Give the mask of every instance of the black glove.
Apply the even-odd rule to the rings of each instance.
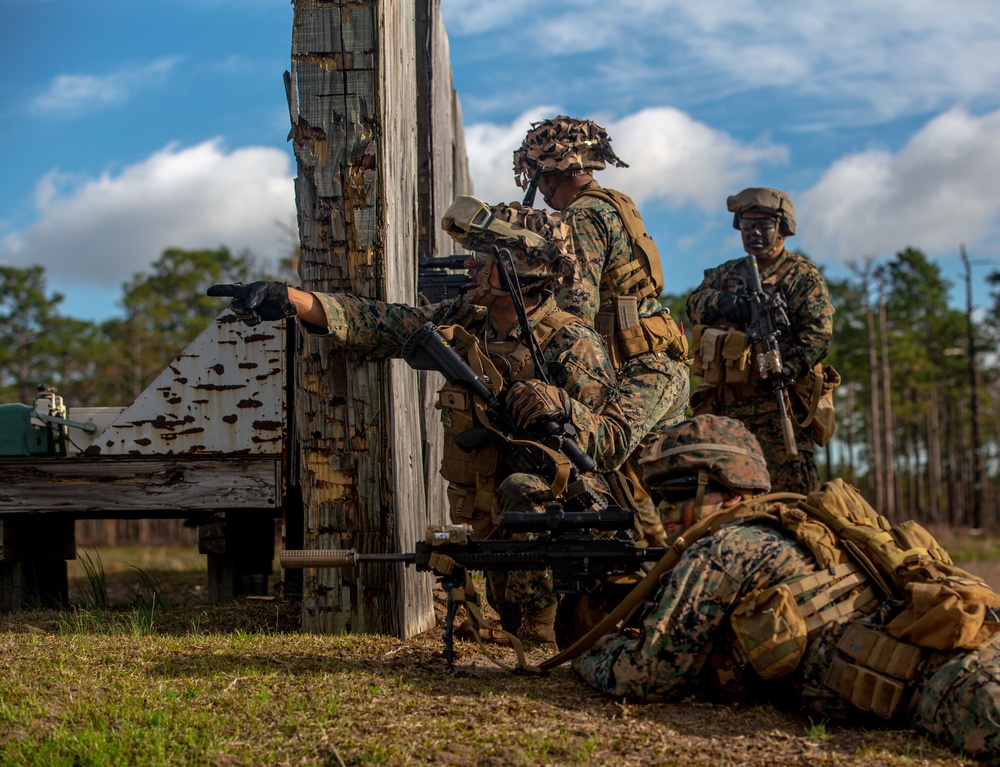
[[[541,421],[552,421],[565,424],[570,418],[570,399],[564,390],[537,380],[513,382],[506,396],[506,403],[511,415],[521,428],[526,429]]]
[[[212,285],[207,291],[207,295],[232,297],[231,309],[238,317],[248,324],[256,324],[261,321],[272,321],[295,316],[296,309],[289,299],[287,285],[281,282],[258,281],[247,284],[241,283]]]
[[[734,324],[744,325],[751,321],[751,310],[749,300],[744,296],[737,293],[726,291],[720,291],[717,298],[717,308],[719,313],[723,319]]]

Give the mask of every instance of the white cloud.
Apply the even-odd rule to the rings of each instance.
[[[107,173],[96,179],[76,180],[52,171],[37,184],[35,198],[39,213],[37,221],[22,232],[9,233],[0,240],[0,262],[22,265],[43,264],[50,279],[65,284],[117,287],[135,273],[144,270],[169,247],[192,249],[227,246],[236,253],[247,247],[262,257],[281,257],[287,237],[275,222],[285,224],[296,215],[290,157],[280,149],[249,147],[227,152],[216,139],[185,149],[171,145],[115,175]]]
[[[476,196],[492,204],[522,199],[524,193],[514,182],[512,154],[521,144],[532,123],[561,113],[558,108],[545,105],[532,108],[524,112],[507,125],[480,123],[464,126],[464,133],[470,173]],[[542,201],[539,195],[538,204]]]
[[[753,180],[760,165],[787,163],[787,149],[765,141],[745,145],[724,132],[712,128],[675,109],[661,107],[646,109],[615,121],[593,116],[607,130],[616,153],[631,167],[625,169],[609,168],[597,176],[604,185],[625,189],[638,203],[661,200],[674,209],[692,205],[710,214],[718,213],[722,200],[736,188]],[[512,154],[520,145],[532,122],[562,114],[558,107],[540,106],[528,110],[506,126],[480,122],[466,127],[465,138],[476,196],[493,203],[518,199],[524,194],[513,182]]]
[[[76,117],[98,111],[106,107],[125,103],[135,91],[162,82],[176,65],[179,59],[175,57],[162,57],[141,68],[120,70],[105,76],[98,76],[87,74],[64,74],[56,76],[48,87],[30,102],[29,109],[34,115],[49,117]]]
[[[677,103],[679,94],[696,101],[721,99],[733,93],[769,89],[789,97],[804,96],[830,100],[812,120],[836,124],[861,121],[872,123],[915,114],[941,111],[956,105],[996,109],[1000,92],[1000,58],[994,54],[1000,34],[1000,14],[994,0],[879,0],[842,0],[836,3],[780,3],[763,0],[731,0],[726,3],[691,3],[686,0],[568,0],[543,10],[527,2],[497,3],[492,0],[445,0],[442,7],[452,36],[483,36],[476,60],[501,62],[526,50],[550,67],[543,82],[527,81],[517,92],[528,89],[536,100],[535,85],[565,89],[584,83],[588,93],[631,99],[636,103]],[[551,72],[559,60],[565,61],[565,71]]]
[[[796,201],[801,223],[799,235],[804,250],[841,263],[867,256],[886,257],[910,245],[930,253],[956,253],[961,242],[996,253],[1000,224],[1000,110],[978,118],[956,108],[939,116],[920,129],[897,154],[879,148],[845,157],[834,163],[817,183]]]
[[[618,155],[631,166],[627,169],[610,168],[601,177],[609,187],[620,183],[638,203],[661,198],[673,209],[693,205],[710,215],[718,213],[722,201],[737,188],[753,181],[760,165],[784,164],[789,157],[786,149],[766,141],[753,144],[744,144],[722,131],[710,127],[673,108],[660,107],[646,109],[606,126]]]

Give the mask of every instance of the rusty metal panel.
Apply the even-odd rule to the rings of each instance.
[[[265,322],[250,328],[227,310],[209,325],[85,451],[85,455],[282,455],[285,446],[287,426],[285,397],[286,337],[283,322]]]

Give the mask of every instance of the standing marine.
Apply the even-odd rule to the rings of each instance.
[[[814,435],[827,416],[832,418],[832,399],[825,400],[831,412],[808,415],[807,408],[812,399],[818,405],[824,381],[837,373],[821,365],[831,345],[833,309],[824,276],[810,260],[786,249],[785,240],[796,233],[795,212],[788,194],[772,188],[749,188],[727,198],[727,208],[733,215],[733,227],[740,231],[745,252],[755,258],[761,284],[771,306],[784,323],[778,341],[782,366],[780,374],[762,378],[756,362],[760,349],[745,332],[751,319],[750,282],[746,256],[707,270],[700,286],[688,296],[687,315],[695,325],[693,349],[694,372],[706,381],[690,397],[694,413],[712,413],[736,418],[746,424],[759,441],[771,473],[771,484],[776,491],[807,493],[819,484]],[[786,449],[776,397],[779,387],[793,393],[785,399],[796,424],[792,429],[797,456]]]
[[[668,429],[642,456],[643,475],[651,491],[673,504],[684,525],[682,552],[672,568],[660,573],[637,626],[606,635],[572,662],[574,670],[589,684],[613,696],[638,701],[676,700],[695,694],[737,701],[799,702],[808,714],[826,720],[853,720],[868,726],[879,721],[917,728],[974,757],[1000,756],[1000,624],[995,613],[1000,597],[982,581],[956,568],[928,532],[911,521],[892,526],[868,505],[857,490],[837,479],[807,497],[767,495],[770,479],[758,441],[739,420],[703,414]]]
[[[515,180],[526,192],[525,203],[530,205],[537,189],[570,229],[576,270],[572,280],[556,288],[555,299],[561,308],[592,324],[602,336],[613,362],[621,391],[621,408],[633,429],[641,438],[685,417],[690,389],[689,369],[686,363],[688,345],[682,329],[659,300],[664,288],[663,270],[659,253],[632,199],[619,191],[601,187],[592,175],[610,163],[619,167],[628,167],[614,152],[606,130],[593,121],[560,116],[533,124],[513,158]],[[658,514],[638,481],[635,465],[638,450],[623,467],[636,484],[637,511],[651,545],[662,545],[666,538]]]

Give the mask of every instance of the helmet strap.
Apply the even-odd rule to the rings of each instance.
[[[522,202],[522,206],[527,207],[534,207],[534,203],[538,187],[538,181],[542,172],[538,169],[531,179]]]
[[[468,301],[473,303],[478,299],[487,295],[502,296],[508,295],[508,290],[489,285],[490,274],[496,261],[495,252],[484,252],[482,260],[477,259],[478,272],[472,286],[463,294]]]
[[[684,519],[684,525],[685,529],[690,527],[702,519],[705,495],[709,480],[709,475],[703,470],[699,470],[698,475],[698,485],[690,519]]]

